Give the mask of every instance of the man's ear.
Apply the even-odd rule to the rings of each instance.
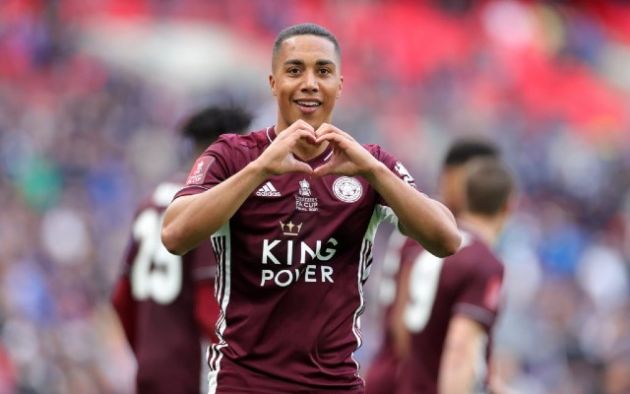
[[[340,76],[340,82],[338,90],[336,97],[336,98],[340,98],[342,90],[343,90],[343,80],[344,80],[343,76]]]
[[[272,93],[275,97],[277,95],[276,92],[276,82],[274,77],[273,74],[270,74],[269,77],[269,84],[271,88]]]

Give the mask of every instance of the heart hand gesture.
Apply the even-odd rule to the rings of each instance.
[[[298,143],[302,140],[306,141],[312,144],[316,143],[314,128],[303,120],[298,120],[292,124],[286,129],[279,133],[273,141],[261,155],[258,160],[264,173],[268,175],[277,175],[292,172],[302,172],[310,174],[314,171],[308,164],[297,159],[293,153]]]
[[[316,143],[328,142],[334,151],[329,161],[315,169],[314,172],[317,176],[322,176],[330,174],[353,176],[358,175],[367,176],[380,162],[373,156],[349,134],[330,124],[324,123],[318,129],[315,133],[316,137]]]

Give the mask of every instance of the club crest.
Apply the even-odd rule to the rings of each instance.
[[[348,203],[352,203],[358,201],[362,195],[362,191],[363,192],[361,183],[355,178],[351,177],[342,176],[342,177],[337,178],[333,184],[333,191],[336,197],[341,201]]]

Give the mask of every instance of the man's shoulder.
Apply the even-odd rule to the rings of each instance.
[[[473,270],[479,272],[503,272],[503,264],[498,257],[492,250],[488,244],[477,237],[463,232],[464,237],[466,244],[455,254],[447,259],[451,265],[468,266]]]
[[[267,129],[262,129],[243,134],[226,133],[220,136],[216,143],[230,146],[237,149],[252,149],[258,147],[264,147],[268,145],[270,141],[267,131]]]

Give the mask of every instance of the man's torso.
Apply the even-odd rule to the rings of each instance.
[[[363,309],[362,287],[367,277],[372,259],[372,244],[377,224],[392,211],[382,206],[379,197],[362,177],[328,176],[319,178],[299,172],[271,177],[256,188],[226,225],[213,235],[212,242],[218,257],[218,300],[224,313],[219,328],[223,341],[212,348],[210,355],[210,369],[217,377],[219,393],[246,387],[252,392],[299,392],[308,388],[362,390],[362,385],[352,353],[360,344],[359,317]],[[262,152],[274,137],[267,130],[240,137],[230,137],[219,143],[209,155],[210,159],[198,159],[209,163],[204,185],[189,185],[181,194],[191,194],[215,185],[241,169]],[[329,150],[308,163],[314,167],[331,157]],[[378,147],[368,147],[378,159]],[[386,163],[393,168],[393,158]]]

